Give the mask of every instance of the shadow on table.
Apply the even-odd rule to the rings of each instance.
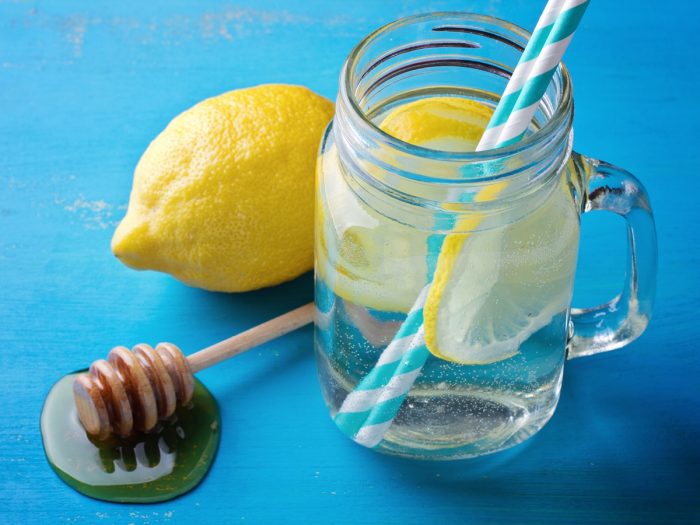
[[[679,406],[675,390],[658,385],[650,392],[643,392],[633,378],[622,380],[618,363],[607,361],[602,356],[580,364],[569,364],[560,402],[556,414],[544,429],[532,438],[513,448],[490,456],[455,462],[414,461],[390,457],[363,451],[364,459],[386,476],[398,480],[414,489],[417,484],[434,505],[488,508],[497,517],[516,517],[529,524],[528,511],[537,514],[539,523],[547,515],[555,522],[590,522],[596,520],[639,523],[658,522],[662,523],[687,522],[690,516],[700,517],[700,428],[697,408]],[[654,396],[653,400],[643,398],[644,394]]]
[[[192,288],[180,287],[176,290],[180,304],[179,313],[184,323],[189,323],[192,318],[196,319],[197,332],[195,336],[199,342],[190,346],[197,348],[223,340],[313,300],[313,272],[308,272],[294,280],[264,289],[241,293],[214,293]],[[207,383],[217,387],[220,404],[229,404],[240,394],[250,392],[263,396],[266,388],[282,390],[286,384],[294,380],[296,371],[307,360],[311,361],[313,357],[312,340],[312,326],[306,326],[282,338],[271,341],[240,356],[226,361],[202,372],[202,376],[207,378]],[[201,334],[207,335],[203,345]]]
[[[307,272],[299,277],[279,285],[249,292],[233,293],[210,292],[194,288],[179,286],[176,290],[179,296],[178,300],[189,304],[188,313],[201,315],[202,311],[209,313],[218,320],[229,318],[235,321],[251,319],[256,324],[267,320],[313,300],[313,272]]]

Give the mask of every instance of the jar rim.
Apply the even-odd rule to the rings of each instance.
[[[465,22],[485,22],[497,25],[524,41],[516,42],[506,36],[495,34],[491,36],[507,40],[508,44],[524,47],[531,35],[529,31],[513,23],[497,17],[475,13],[452,11],[441,11],[407,16],[384,25],[369,34],[358,43],[350,53],[344,64],[341,76],[340,96],[346,100],[354,113],[359,116],[364,128],[363,132],[368,132],[376,138],[399,152],[422,157],[430,156],[433,160],[463,163],[477,163],[515,155],[534,149],[547,142],[567,119],[572,109],[572,91],[570,74],[562,61],[558,66],[552,81],[559,80],[560,86],[560,94],[552,113],[543,126],[516,143],[503,147],[479,151],[463,152],[447,151],[423,147],[401,140],[384,131],[369,118],[358,102],[354,92],[355,70],[359,59],[370,44],[378,37],[404,26],[433,19],[446,18],[457,18]],[[473,179],[469,182],[479,182]]]

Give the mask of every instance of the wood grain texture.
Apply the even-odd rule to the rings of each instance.
[[[108,250],[112,230],[124,212],[134,167],[143,149],[174,115],[202,99],[230,89],[266,82],[299,83],[334,98],[341,63],[354,44],[372,29],[395,18],[416,12],[465,9],[495,14],[531,28],[543,3],[526,0],[355,2],[257,0],[253,1],[48,2],[0,1],[0,392],[5,402],[0,413],[0,523],[262,523],[346,524],[473,523],[690,523],[700,521],[700,374],[698,309],[700,249],[696,196],[700,189],[698,135],[700,105],[693,102],[700,82],[698,4],[679,0],[593,2],[567,54],[576,92],[576,149],[628,168],[644,180],[654,203],[660,240],[659,290],[655,316],[647,333],[625,350],[568,363],[560,407],[549,425],[531,441],[495,457],[454,463],[418,463],[380,456],[353,445],[330,422],[316,383],[311,331],[308,327],[199,374],[221,403],[223,427],[220,453],[203,485],[179,500],[148,506],[112,505],[83,498],[59,481],[44,460],[39,431],[39,412],[48,389],[64,373],[86,366],[113,346],[169,340],[189,353],[311,300],[312,282],[309,274],[277,288],[237,295],[211,294],[188,288],[161,274],[133,272],[120,265]],[[585,218],[576,294],[578,305],[604,300],[620,286],[622,265],[621,222],[601,214]]]

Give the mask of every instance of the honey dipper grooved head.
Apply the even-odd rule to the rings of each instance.
[[[153,430],[160,420],[170,417],[178,407],[186,404],[191,400],[194,389],[194,381],[187,359],[175,345],[161,342],[155,349],[145,344],[136,345],[132,350],[119,346],[112,349],[107,360],[94,361],[87,373],[79,375],[74,382],[73,389],[76,408],[82,425],[89,434],[98,439],[104,439],[113,434],[125,437],[137,431],[146,432]]]

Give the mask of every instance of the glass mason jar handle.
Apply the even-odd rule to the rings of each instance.
[[[618,214],[626,220],[628,245],[625,280],[622,292],[610,301],[597,307],[581,309],[572,308],[573,334],[569,342],[568,359],[616,349],[626,345],[641,335],[649,323],[655,295],[657,256],[657,248],[655,226],[651,207],[646,190],[638,179],[625,170],[601,161],[574,154],[574,160],[583,175],[583,180],[586,187],[583,202],[583,213],[598,210],[605,210]]]

